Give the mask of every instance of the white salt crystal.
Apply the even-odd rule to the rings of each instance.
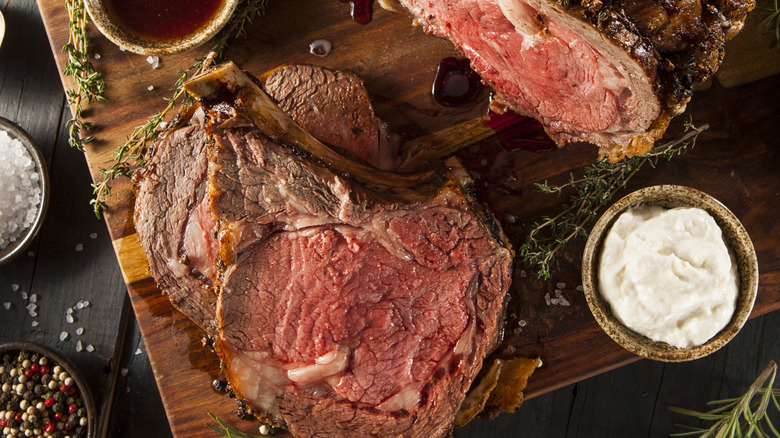
[[[38,298],[37,294],[32,293],[34,294],[30,295],[29,300],[32,303],[36,303],[38,299]]]
[[[69,333],[65,331],[62,331],[59,336],[59,338],[60,342],[64,341],[69,337]]]
[[[90,303],[88,300],[83,300],[83,307],[85,308],[90,307],[91,304]]]
[[[560,289],[564,289],[566,286],[566,284],[562,282],[558,282],[560,283],[557,283],[556,287]]]
[[[37,308],[37,304],[30,302],[26,307],[27,310],[32,311],[36,310]]]
[[[129,369],[127,368],[122,368],[121,371],[121,375],[123,376],[127,376],[129,372]]]
[[[119,50],[123,52],[127,51],[126,50],[125,48],[121,47],[119,47]]]
[[[525,320],[522,320],[518,321],[518,326],[523,327],[524,327],[528,324],[527,323]]]
[[[556,297],[560,297],[562,295],[562,291],[560,289],[556,289],[554,292]]]
[[[18,284],[12,284],[11,287],[14,292],[18,291],[20,287]]]
[[[557,298],[552,298],[550,301],[551,304],[553,305],[557,305],[559,301],[559,299]]]
[[[137,355],[143,354],[142,353],[142,352],[141,348],[137,348],[137,349],[134,354]]]
[[[159,127],[162,129],[166,129],[166,128],[168,125],[168,123],[164,121],[162,121],[159,123]]]
[[[82,243],[78,243],[75,247],[75,251],[78,252],[79,252],[83,251],[84,247]]]
[[[66,314],[69,315],[73,314],[73,308],[70,308],[66,309]]]
[[[581,292],[584,291],[584,287],[581,285],[580,285],[576,287],[576,290]]]
[[[95,350],[94,346],[92,344],[88,344],[86,348],[86,351],[91,353],[92,352]]]
[[[23,300],[27,300],[29,297],[28,293],[26,291],[22,291],[21,294],[21,296]]]
[[[27,253],[28,257],[32,258],[35,257],[35,252],[31,251],[30,251]]]
[[[4,302],[3,305],[6,310],[10,310],[12,306],[12,303],[10,302]]]
[[[570,306],[570,302],[564,297],[562,295],[559,299],[559,304],[563,306]]]
[[[128,395],[131,391],[130,387],[127,387],[126,389],[126,393],[128,393]]]
[[[77,352],[81,352],[83,349],[83,344],[81,340],[78,340],[76,344],[76,348],[75,348]]]
[[[90,239],[96,239],[98,235],[97,233],[92,233],[89,235]]]
[[[74,321],[73,315],[69,314],[67,315],[66,316],[66,322],[70,324],[72,324]]]
[[[550,295],[549,292],[545,294],[545,301],[548,306],[550,305],[551,301]]]
[[[152,91],[154,90],[154,86],[152,85],[148,86],[147,89],[148,91]]]
[[[31,324],[32,327],[38,327],[39,323],[37,320],[33,320]]]
[[[520,272],[520,276],[522,277],[526,277],[527,275],[527,274],[525,270],[521,270]]]
[[[33,317],[37,317],[38,315],[36,311],[34,310],[30,310],[29,313],[30,316]]]
[[[155,69],[159,68],[160,62],[160,58],[157,56],[148,56],[146,60],[150,65],[151,63],[152,68]]]
[[[80,336],[81,335],[83,334],[84,330],[84,328],[83,327],[79,327],[76,331],[76,334]]]
[[[75,308],[79,310],[84,308],[82,307],[84,307],[83,302],[79,301],[75,306]]]
[[[101,59],[101,55],[99,53],[95,53],[94,56],[95,59]]]
[[[34,222],[40,202],[41,188],[35,163],[23,143],[16,139],[10,137],[6,131],[0,130],[0,213],[0,250],[21,238]]]

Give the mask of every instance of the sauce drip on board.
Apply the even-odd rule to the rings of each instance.
[[[351,7],[351,16],[353,20],[361,24],[366,24],[370,22],[372,18],[372,12],[373,0],[341,0],[342,3],[350,3]]]
[[[439,64],[434,80],[432,90],[433,96],[437,103],[444,106],[453,107],[466,105],[474,101],[479,95],[484,87],[478,74],[470,68],[470,61],[467,59],[459,59],[452,57],[448,57],[443,59]]]
[[[509,151],[519,149],[534,152],[554,151],[558,146],[547,135],[539,122],[532,118],[520,115],[510,110],[501,115],[490,110],[487,117],[483,120],[483,124],[495,130],[498,138],[505,149]]]
[[[112,15],[121,22],[127,30],[143,36],[163,40],[169,40],[182,37],[203,27],[214,17],[224,0],[107,0],[107,6]]]

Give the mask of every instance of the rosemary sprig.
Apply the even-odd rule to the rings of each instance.
[[[90,136],[80,137],[80,131],[88,131],[92,128],[92,124],[83,120],[83,102],[90,103],[94,100],[100,102],[105,102],[104,92],[106,84],[101,74],[96,71],[89,59],[91,52],[90,42],[87,34],[86,27],[90,19],[82,0],[66,0],[66,7],[69,19],[69,39],[67,44],[63,46],[62,51],[68,53],[68,58],[63,74],[70,76],[77,88],[66,91],[67,100],[73,109],[72,117],[67,124],[70,145],[82,150],[87,143],[91,142],[94,138]]]
[[[519,247],[518,252],[529,269],[536,269],[539,279],[547,279],[550,275],[550,266],[554,259],[556,253],[575,237],[587,238],[586,225],[596,218],[598,212],[609,203],[615,193],[624,188],[629,180],[646,164],[655,167],[660,157],[669,160],[686,152],[688,148],[692,148],[698,135],[709,127],[705,125],[698,128],[686,122],[686,134],[678,139],[656,147],[647,154],[612,163],[605,159],[584,168],[583,176],[577,180],[571,173],[569,182],[560,186],[550,185],[547,181],[535,184],[537,190],[544,193],[561,195],[564,189],[574,189],[573,193],[561,212],[552,217],[545,216],[538,222],[534,223],[524,243]]]
[[[226,27],[212,40],[212,46],[207,55],[195,59],[194,63],[185,69],[175,71],[180,74],[174,85],[171,98],[166,98],[167,104],[163,110],[149,117],[146,124],[135,128],[131,135],[127,136],[125,142],[117,148],[113,164],[108,168],[99,168],[103,181],[92,185],[94,198],[90,202],[96,215],[100,217],[101,212],[106,206],[105,199],[111,195],[111,182],[120,177],[130,177],[138,169],[144,166],[148,145],[156,139],[159,132],[161,123],[171,110],[175,109],[178,104],[185,105],[191,103],[191,98],[184,90],[183,85],[193,72],[197,73],[214,62],[218,61],[232,38],[246,38],[246,28],[258,16],[264,14],[267,0],[243,0],[237,7]]]
[[[780,433],[771,421],[767,413],[767,409],[771,402],[779,413],[780,405],[777,400],[780,396],[780,389],[774,389],[773,385],[777,371],[777,364],[771,360],[767,367],[751,385],[745,394],[737,398],[709,402],[708,405],[723,405],[707,412],[702,412],[675,407],[668,407],[674,412],[695,417],[705,421],[715,421],[708,429],[686,426],[682,426],[690,430],[686,432],[672,434],[671,436],[691,436],[724,438],[729,437],[780,437]],[[759,400],[752,400],[758,395]]]
[[[242,432],[235,429],[229,425],[224,422],[213,414],[209,412],[208,416],[218,424],[214,425],[209,423],[205,423],[206,426],[223,436],[231,438],[265,438],[271,435],[253,435]]]

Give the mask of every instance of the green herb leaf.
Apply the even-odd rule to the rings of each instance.
[[[233,437],[238,438],[266,438],[271,435],[254,435],[245,433],[237,430],[232,427],[217,417],[213,414],[209,412],[208,415],[211,419],[217,423],[217,426],[209,423],[205,423],[206,426],[223,436],[231,438]]]
[[[695,145],[695,141],[698,135],[709,127],[705,125],[698,128],[687,122],[686,127],[687,134],[678,139],[654,148],[646,155],[624,159],[616,163],[610,163],[606,158],[583,169],[583,177],[577,178],[571,173],[569,182],[560,186],[550,185],[548,180],[534,185],[542,193],[561,195],[564,190],[573,190],[568,202],[560,213],[553,217],[544,217],[538,222],[534,223],[525,241],[518,249],[518,253],[528,268],[536,271],[539,278],[546,279],[550,277],[550,268],[556,253],[575,237],[587,239],[588,233],[585,227],[597,217],[598,212],[610,202],[615,193],[624,188],[629,180],[647,163],[654,168],[660,158],[669,160],[684,153]]]

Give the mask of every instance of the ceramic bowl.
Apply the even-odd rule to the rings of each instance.
[[[0,117],[0,130],[7,132],[10,137],[19,140],[26,148],[35,163],[39,176],[39,180],[41,184],[41,199],[36,217],[33,223],[25,232],[21,237],[4,248],[0,250],[0,266],[10,261],[23,252],[36,237],[42,225],[48,206],[51,191],[47,169],[42,154],[29,134],[13,122]]]
[[[0,364],[2,364],[2,359],[5,354],[18,354],[19,351],[26,351],[30,353],[36,353],[47,357],[52,368],[57,365],[63,368],[74,380],[80,397],[87,412],[87,417],[88,421],[86,438],[91,438],[95,436],[97,417],[97,413],[93,396],[87,383],[83,376],[76,366],[68,359],[56,351],[43,345],[31,342],[21,341],[16,342],[0,343]]]
[[[85,6],[93,22],[104,36],[121,48],[138,54],[151,55],[160,55],[176,53],[200,46],[216,35],[225,25],[229,20],[240,0],[224,0],[212,19],[202,27],[191,33],[179,38],[168,40],[162,40],[143,36],[129,30],[108,11],[107,0],[85,0]]]
[[[644,357],[660,361],[675,362],[694,360],[717,351],[735,336],[747,320],[752,310],[756,296],[759,276],[756,254],[750,237],[738,219],[721,203],[707,194],[693,188],[673,185],[660,185],[645,188],[632,193],[612,205],[596,223],[588,239],[583,257],[582,272],[584,292],[591,311],[602,329],[615,341],[627,350]],[[626,210],[641,205],[658,205],[668,208],[684,206],[701,208],[711,214],[723,232],[724,239],[732,252],[738,266],[739,289],[735,312],[727,325],[706,343],[692,348],[678,348],[663,342],[656,342],[625,327],[612,313],[609,305],[599,293],[598,270],[602,245],[607,233],[618,216]]]

